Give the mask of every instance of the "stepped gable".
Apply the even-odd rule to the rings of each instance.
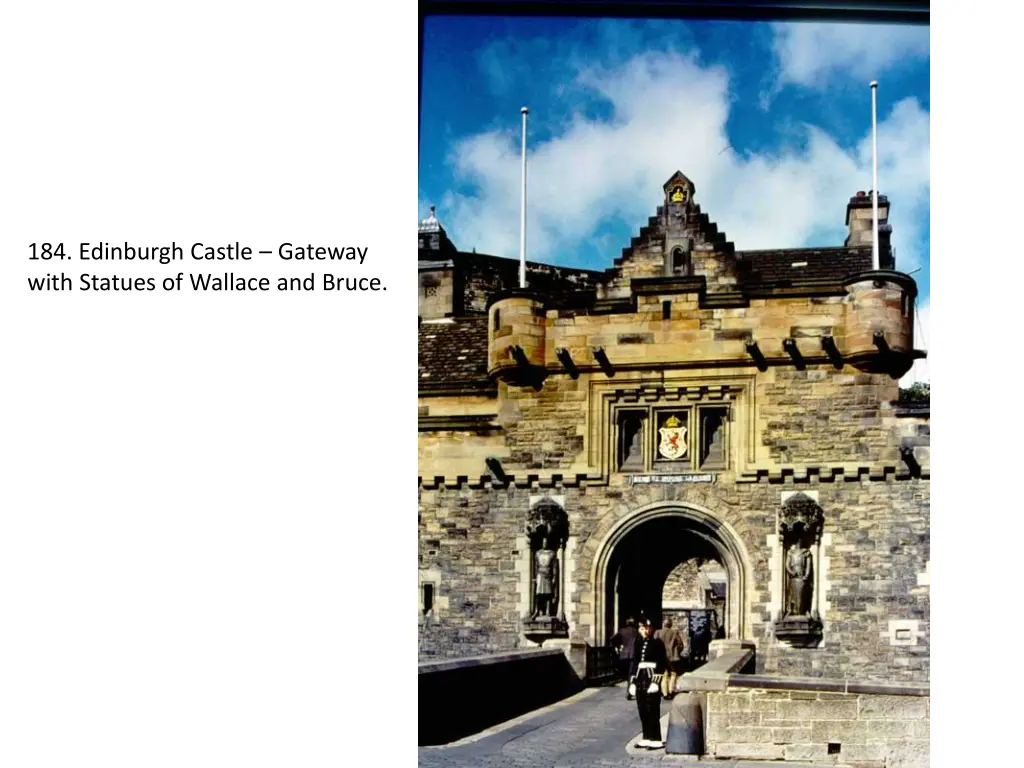
[[[603,299],[621,299],[627,297],[631,280],[671,276],[704,276],[710,292],[729,290],[739,281],[735,273],[734,246],[695,200],[696,186],[683,174],[677,170],[663,186],[664,201],[614,262]]]
[[[613,263],[616,269],[622,267],[624,263],[631,260],[635,251],[639,248],[651,245],[651,235],[658,230],[660,221],[663,215],[664,210],[663,206],[658,206],[656,210],[656,214],[648,218],[648,223],[639,230],[639,234],[631,238],[630,245],[622,249],[621,256],[615,259]]]
[[[487,376],[487,338],[488,318],[484,317],[450,318],[438,321],[425,321],[420,324],[418,341],[419,353],[418,379],[420,393],[460,390],[478,390],[482,393],[494,390],[495,386]]]

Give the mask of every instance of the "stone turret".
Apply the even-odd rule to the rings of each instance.
[[[489,323],[488,346],[488,374],[512,384],[534,383],[544,376],[545,358],[546,322],[545,301],[539,294],[525,289],[514,289],[495,295],[488,306]]]
[[[861,274],[848,279],[846,286],[849,296],[845,304],[844,333],[840,342],[847,361],[864,371],[887,372],[897,377],[904,374],[912,366],[914,357],[913,334],[913,309],[917,291],[916,283],[909,276],[896,272],[881,270]]]

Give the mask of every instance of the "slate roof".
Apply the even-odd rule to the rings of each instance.
[[[743,284],[749,286],[778,286],[806,280],[840,281],[851,275],[872,269],[872,248],[833,247],[829,248],[807,248],[761,251],[736,251],[737,265]]]
[[[487,375],[487,339],[488,317],[475,317],[447,318],[440,321],[425,321],[420,324],[418,341],[419,351],[418,379],[420,392],[452,390],[479,390],[485,392],[496,388]]]

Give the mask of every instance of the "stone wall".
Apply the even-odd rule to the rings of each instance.
[[[582,465],[584,461],[584,435],[586,427],[588,396],[585,380],[574,380],[568,377],[555,377],[547,380],[540,392],[531,387],[512,387],[501,384],[502,401],[498,421],[504,429],[507,448],[510,456],[510,466],[527,470],[565,468]]]
[[[708,485],[663,485],[631,486],[616,476],[608,486],[557,489],[568,514],[573,547],[567,609],[572,641],[603,645],[603,624],[595,614],[595,598],[604,585],[592,583],[602,542],[614,526],[629,520],[638,509],[660,504],[690,506],[708,511],[736,536],[747,557],[744,638],[757,642],[758,671],[816,677],[854,676],[874,680],[927,681],[929,673],[928,648],[930,635],[927,566],[929,556],[927,481],[845,481],[793,484],[716,482]],[[528,603],[528,550],[522,528],[532,498],[543,491],[528,488],[442,489],[421,491],[420,566],[441,572],[438,597],[447,599],[447,609],[439,608],[435,623],[421,630],[421,657],[453,657],[521,647],[520,620]],[[773,622],[780,599],[781,581],[773,578],[770,542],[784,491],[814,492],[825,515],[823,554],[824,637],[819,648],[789,648],[773,638]]]
[[[671,602],[678,603],[683,607],[692,607],[697,608],[705,606],[699,579],[699,571],[696,559],[691,558],[682,563],[671,572],[666,580],[662,595],[663,603]]]
[[[772,461],[781,464],[793,464],[866,461],[899,463],[899,441],[895,436],[897,428],[891,403],[898,398],[898,381],[883,374],[862,373],[850,368],[837,372],[818,367],[804,370],[776,368],[759,377],[758,392],[760,404],[761,443],[767,450]]]
[[[923,695],[900,695],[730,688],[724,692],[707,692],[706,752],[716,758],[810,760],[816,761],[835,760],[843,764],[897,768],[926,768],[929,764],[930,697]]]
[[[731,553],[729,638],[756,642],[758,671],[812,677],[856,677],[872,680],[925,681],[929,673],[929,473],[912,469],[905,451],[927,464],[927,426],[902,417],[896,410],[898,366],[908,362],[912,324],[904,312],[915,289],[912,279],[866,273],[850,276],[842,253],[804,261],[795,251],[771,262],[758,255],[740,270],[731,245],[703,213],[676,220],[661,211],[641,231],[591,305],[581,306],[573,289],[554,302],[525,290],[494,296],[513,279],[516,261],[460,254],[465,312],[483,312],[489,300],[487,371],[497,384],[490,409],[465,396],[479,423],[446,424],[443,415],[458,416],[462,395],[427,403],[420,434],[420,567],[436,584],[436,610],[420,622],[421,657],[457,657],[525,647],[521,621],[530,604],[530,553],[523,526],[534,499],[557,495],[569,519],[564,603],[572,643],[603,644],[607,641],[606,572],[610,542],[644,515],[670,514],[695,525]],[[666,477],[634,477],[616,467],[617,413],[663,407],[728,409],[726,464],[704,478],[662,482]],[[797,492],[809,494],[825,513],[819,561],[814,563],[824,635],[816,648],[793,648],[776,640],[773,628],[784,600],[778,518],[785,496]],[[531,264],[531,290],[541,291],[545,282],[589,291],[597,276]],[[692,242],[692,277],[662,280],[666,247]],[[740,296],[754,267],[783,274]],[[655,433],[647,432],[646,471],[655,475]],[[793,277],[793,260],[816,275],[813,279]],[[856,358],[842,356],[850,338],[857,340]],[[679,473],[699,467],[679,461]]]
[[[455,274],[453,268],[438,268],[429,270],[421,269],[419,273],[419,317],[423,319],[432,319],[441,318],[451,315],[453,311]]]

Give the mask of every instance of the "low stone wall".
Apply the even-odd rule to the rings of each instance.
[[[540,707],[546,706],[583,690],[583,683],[561,649],[535,649],[491,655],[419,664],[418,705],[419,714],[418,745],[423,746],[445,744],[465,737]]]
[[[856,681],[741,674],[715,671],[708,665],[694,673],[681,677],[676,690],[705,693],[705,752],[716,758],[808,761],[832,761],[840,765],[886,768],[926,768],[929,764],[930,690],[928,685],[887,685]],[[728,665],[728,658],[718,658],[719,667]]]

